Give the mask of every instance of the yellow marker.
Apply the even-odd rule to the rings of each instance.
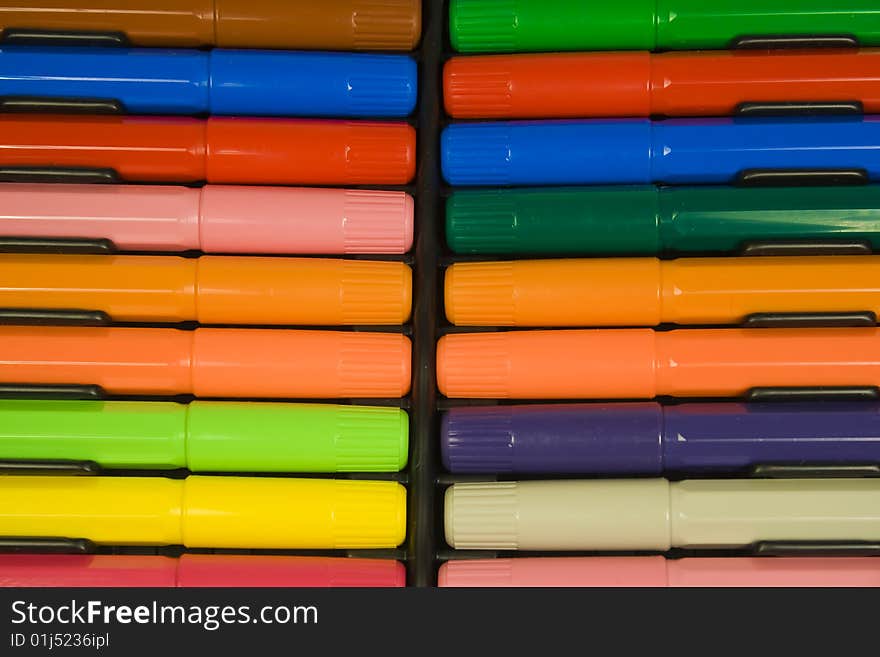
[[[193,476],[183,480],[143,477],[0,476],[0,537],[59,537],[90,540],[99,544],[130,545],[182,545],[193,548],[332,549],[341,548],[389,548],[398,546],[405,539],[406,490],[396,482],[311,479]]]

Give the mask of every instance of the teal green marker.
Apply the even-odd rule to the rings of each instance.
[[[402,409],[318,404],[195,402],[188,405],[165,402],[35,401],[1,400],[0,405],[0,460],[42,461],[47,460],[93,461],[108,469],[165,469],[188,468],[195,472],[396,472],[406,465],[408,449],[408,416]]]
[[[793,36],[831,35],[856,37],[862,46],[880,45],[880,4],[875,0],[626,0],[600,3],[595,0],[450,0],[450,35],[453,47],[462,52],[495,52],[577,50],[670,49],[726,49],[741,37],[786,35]]]
[[[446,212],[447,242],[453,251],[460,254],[539,255],[654,255],[666,253],[736,252],[749,243],[806,240],[868,242],[874,250],[880,249],[880,185],[776,188],[719,186],[693,187],[669,187],[639,186],[536,188],[456,191],[447,201]]]

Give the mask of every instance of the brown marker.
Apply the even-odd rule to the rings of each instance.
[[[42,0],[37,8],[22,0],[0,0],[0,29],[5,39],[19,31],[38,31],[96,33],[123,33],[132,45],[145,46],[183,47],[214,46],[232,48],[362,50],[412,50],[419,39],[421,28],[421,0],[246,0]]]

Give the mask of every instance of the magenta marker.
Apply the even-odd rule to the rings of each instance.
[[[542,557],[451,561],[442,565],[438,574],[438,586],[443,587],[880,587],[880,559],[873,557],[757,557],[691,558],[668,560],[661,556],[642,557]]]
[[[413,199],[405,192],[340,189],[209,185],[200,189],[177,186],[48,184],[0,184],[0,238],[107,239],[122,251],[176,251],[199,250],[210,253],[303,254],[401,254],[411,249],[413,237]]]

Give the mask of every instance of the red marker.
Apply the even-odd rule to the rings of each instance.
[[[405,587],[405,570],[400,561],[320,557],[186,554],[177,559],[160,556],[102,555],[46,555],[0,554],[0,587],[163,587],[167,588],[250,587],[258,588],[269,587]]]
[[[865,113],[880,113],[880,49],[860,50],[829,50],[665,52],[657,55],[646,52],[611,52],[455,57],[446,64],[444,75],[444,96],[447,111],[456,118],[524,118],[686,116],[721,116],[734,114],[739,106],[749,103],[825,103],[849,101],[860,102]]]

